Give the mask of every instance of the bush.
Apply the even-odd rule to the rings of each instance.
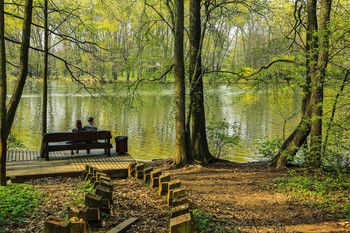
[[[218,122],[219,121],[215,122],[210,122],[208,126],[207,127],[207,135],[209,142],[214,151],[213,155],[217,158],[220,158],[225,147],[238,145],[240,141],[240,138],[238,130],[239,128],[237,123],[235,123],[231,124],[224,121]]]
[[[274,157],[281,147],[283,143],[283,139],[279,138],[273,139],[274,140],[269,140],[265,138],[259,138],[255,140],[254,144],[256,148],[257,154],[261,155],[263,157],[268,159],[272,159]]]
[[[18,139],[16,135],[12,133],[10,133],[10,134],[7,141],[7,150],[25,150],[26,148],[22,141]]]

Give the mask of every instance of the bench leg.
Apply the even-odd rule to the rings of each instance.
[[[45,157],[46,161],[49,161],[49,152],[47,150],[45,153]]]
[[[110,157],[111,156],[110,153],[110,149],[107,149],[107,156]]]

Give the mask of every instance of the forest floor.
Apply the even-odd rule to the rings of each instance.
[[[181,185],[187,189],[191,203],[192,209],[196,212],[195,216],[200,219],[198,223],[207,230],[203,232],[331,232],[350,232],[350,219],[339,219],[338,214],[315,207],[306,207],[285,193],[277,192],[273,180],[278,177],[288,176],[288,172],[268,168],[262,163],[249,163],[243,164],[224,161],[204,166],[195,164],[179,169],[174,169],[171,165],[169,160],[156,160],[146,163],[146,165],[161,169],[171,174],[172,180],[177,179],[181,181]],[[105,216],[102,228],[95,232],[104,232],[131,217],[136,217],[140,219],[126,232],[169,232],[170,212],[164,197],[159,197],[157,190],[151,188],[140,180],[133,178],[112,180],[114,187],[114,203],[110,216]],[[84,195],[76,188],[84,184],[81,178],[62,178],[44,178],[26,182],[46,193],[46,197],[37,213],[27,218],[21,223],[15,223],[4,228],[6,232],[40,232],[43,228],[43,223],[49,215],[65,217],[68,204]]]

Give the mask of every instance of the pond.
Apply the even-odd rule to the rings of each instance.
[[[173,157],[175,153],[174,100],[174,84],[168,83],[141,83],[134,92],[134,86],[126,87],[126,83],[102,84],[96,85],[89,83],[85,84],[91,94],[79,83],[71,82],[50,82],[48,90],[48,132],[54,132],[71,131],[75,126],[76,119],[81,119],[83,124],[87,124],[87,117],[93,116],[99,129],[111,130],[113,136],[128,136],[128,151],[135,159],[146,160],[161,158]],[[224,158],[237,162],[245,162],[259,160],[251,143],[256,138],[264,137],[271,139],[283,136],[283,125],[286,118],[286,137],[299,120],[299,115],[301,99],[301,95],[294,93],[276,95],[266,89],[251,91],[249,85],[213,85],[205,84],[205,104],[207,121],[225,121],[229,123],[237,122],[242,139],[241,144],[227,150]],[[27,81],[25,89],[16,116],[12,130],[21,141],[23,141],[28,150],[40,150],[41,131],[42,85],[39,81]],[[9,81],[9,89],[13,89],[14,81]]]

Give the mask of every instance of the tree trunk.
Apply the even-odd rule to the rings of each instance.
[[[0,162],[0,177],[1,185],[6,185],[6,158],[7,144],[6,142],[11,129],[12,124],[14,120],[15,114],[21,97],[28,72],[28,55],[30,43],[30,33],[32,17],[32,8],[33,0],[26,0],[25,5],[23,25],[22,38],[22,43],[20,53],[20,65],[19,76],[17,80],[17,83],[7,109],[6,114],[4,108],[6,108],[5,104],[6,102],[6,83],[4,86],[4,82],[6,82],[6,70],[3,69],[7,67],[3,63],[7,62],[5,56],[4,31],[3,8],[4,4],[2,0],[0,0],[1,9],[0,24],[0,35],[1,39],[0,46],[0,60],[1,64],[0,77],[1,92],[0,96],[1,112],[1,127],[0,132],[1,138],[0,143],[0,151],[1,155]]]
[[[330,32],[328,27],[330,19],[331,6],[332,2],[331,0],[322,0],[321,3],[320,24],[319,29],[317,34],[319,43],[318,46],[318,59],[315,74],[311,76],[312,85],[311,104],[312,108],[311,109],[311,136],[310,143],[311,147],[310,154],[310,166],[315,169],[320,167],[321,163],[322,143],[322,129],[323,107],[324,80],[326,73],[326,69],[328,64],[329,56],[329,36]]]
[[[176,118],[176,152],[174,160],[175,165],[185,165],[190,161],[187,148],[186,139],[185,129],[186,131],[185,122],[185,83],[184,60],[183,46],[184,40],[184,0],[175,0],[176,21],[175,24],[174,47],[174,62],[175,84]]]
[[[195,159],[205,163],[209,162],[213,158],[209,151],[206,132],[204,104],[203,86],[201,60],[201,51],[200,47],[201,41],[201,26],[200,5],[200,1],[196,0],[190,0],[190,61],[189,65],[190,87],[190,96],[192,124],[191,147],[191,156]]]
[[[0,121],[0,174],[0,185],[2,186],[6,185],[6,166],[7,144],[7,135],[5,130],[6,124],[6,95],[7,91],[6,76],[6,57],[5,48],[4,25],[4,0],[0,0],[0,112],[1,116]]]
[[[330,19],[331,4],[331,0],[322,0],[321,4],[320,25],[320,30],[318,30],[317,9],[317,0],[307,0],[307,21],[306,46],[306,65],[307,69],[306,78],[306,84],[304,87],[304,95],[302,105],[302,111],[303,115],[301,121],[297,127],[284,143],[280,151],[270,163],[270,165],[280,168],[285,167],[288,161],[288,157],[294,157],[298,150],[305,142],[309,134],[311,133],[310,145],[311,151],[307,162],[311,167],[316,168],[320,166],[321,159],[322,141],[323,91],[323,85],[326,72],[326,68],[328,63],[329,39],[329,31],[327,27]]]
[[[48,45],[48,0],[45,0],[44,7],[44,62],[43,81],[43,97],[42,116],[42,135],[44,135],[47,131],[47,96],[48,68],[48,54],[49,50]]]

